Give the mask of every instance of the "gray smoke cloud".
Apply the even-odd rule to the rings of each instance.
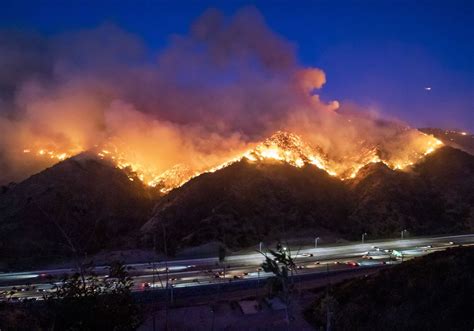
[[[0,176],[0,182],[19,180],[52,164],[55,160],[28,158],[24,150],[44,148],[70,154],[91,148],[106,141],[125,146],[124,153],[135,162],[152,167],[160,173],[181,162],[195,169],[213,165],[242,151],[253,143],[279,129],[288,129],[308,136],[314,143],[335,154],[353,153],[362,138],[377,144],[404,130],[404,125],[381,126],[377,118],[336,112],[339,106],[337,102],[323,103],[313,91],[322,87],[327,78],[321,69],[302,67],[298,62],[294,45],[270,30],[260,13],[255,8],[244,8],[229,18],[215,10],[209,10],[194,22],[186,35],[174,35],[165,49],[153,54],[139,38],[112,24],[104,24],[94,29],[68,32],[49,37],[31,33],[0,31]]]

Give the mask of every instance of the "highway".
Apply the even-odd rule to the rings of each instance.
[[[370,268],[399,263],[420,256],[436,251],[461,245],[474,245],[474,234],[462,235],[415,238],[332,245],[327,245],[316,248],[307,248],[299,250],[289,247],[297,265],[296,275],[314,275],[330,271],[334,272],[357,268]],[[234,255],[226,257],[225,261],[220,263],[217,257],[211,257],[194,259],[162,261],[155,263],[145,263],[129,264],[130,272],[134,283],[132,291],[137,292],[143,292],[170,287],[174,288],[203,286],[213,284],[222,284],[251,281],[259,281],[271,276],[260,269],[260,265],[264,260],[263,255],[257,251],[246,254]],[[0,291],[7,292],[14,290],[15,294],[2,298],[17,301],[26,299],[41,300],[46,291],[50,291],[55,283],[59,285],[64,274],[73,274],[75,269],[51,269],[44,270],[4,273],[0,273]],[[108,266],[97,266],[92,270],[100,277],[107,277]]]

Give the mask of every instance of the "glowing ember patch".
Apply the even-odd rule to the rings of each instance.
[[[248,160],[253,162],[257,161],[257,159],[254,155],[250,154],[246,154],[244,157]]]
[[[323,163],[318,159],[313,156],[310,156],[310,163],[316,166],[321,169],[324,169]]]
[[[279,151],[275,149],[266,149],[260,152],[260,156],[264,158],[274,159],[278,160],[281,159],[280,154],[279,156]]]

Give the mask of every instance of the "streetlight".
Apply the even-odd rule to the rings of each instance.
[[[407,232],[409,232],[405,229],[401,231],[401,237],[402,241],[404,238],[404,234]]]
[[[367,233],[363,233],[362,236],[362,244],[364,244],[365,238],[366,235],[367,237]]]
[[[315,248],[316,250],[318,243],[318,239],[319,241],[320,237],[316,237],[315,240]]]

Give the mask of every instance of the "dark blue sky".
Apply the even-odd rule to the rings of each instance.
[[[474,1],[261,1],[254,2],[228,1],[101,1],[40,1],[0,0],[0,28],[10,28],[39,31],[46,34],[55,34],[63,31],[94,27],[104,22],[113,22],[124,29],[140,36],[152,49],[157,50],[166,45],[169,35],[173,33],[185,33],[193,21],[209,7],[214,7],[230,15],[243,6],[254,5],[262,13],[271,29],[297,45],[299,59],[303,65],[320,67],[327,73],[327,83],[321,93],[322,99],[352,102],[375,111],[405,120],[415,126],[432,126],[458,128],[474,132]],[[432,87],[430,92],[424,87]]]

